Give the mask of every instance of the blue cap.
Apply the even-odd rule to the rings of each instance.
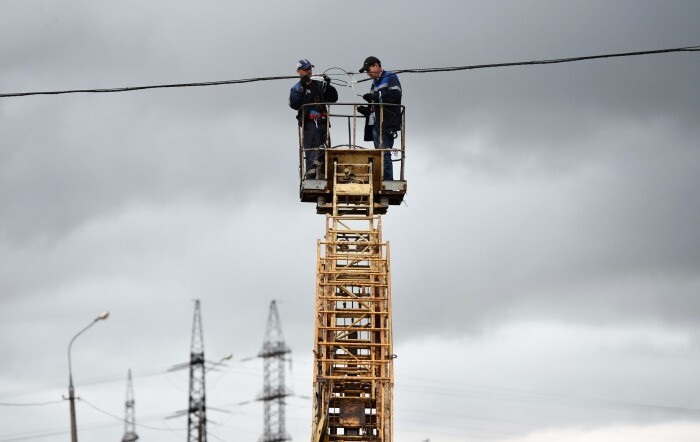
[[[314,67],[308,59],[302,59],[298,61],[296,66],[297,68],[298,69],[307,70],[313,67]]]

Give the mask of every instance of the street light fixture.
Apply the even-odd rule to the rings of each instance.
[[[69,398],[70,408],[71,430],[71,442],[77,442],[77,429],[75,409],[75,401],[74,388],[72,376],[71,351],[71,348],[75,339],[100,320],[106,320],[109,316],[109,311],[104,311],[89,324],[77,333],[70,341],[68,348],[69,381]]]

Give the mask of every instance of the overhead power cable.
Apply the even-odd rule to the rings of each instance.
[[[422,68],[394,70],[395,73],[426,73],[447,72],[491,68],[495,68],[516,66],[539,65],[564,63],[607,58],[612,58],[647,55],[677,52],[691,52],[700,51],[700,46],[685,47],[656,50],[641,51],[633,52],[574,57],[554,59],[500,63],[462,66],[431,68]],[[361,80],[366,82],[370,78]]]
[[[300,76],[274,76],[272,77],[263,77],[244,79],[216,81],[210,82],[183,83],[173,84],[152,85],[116,88],[82,89],[53,91],[31,92],[10,93],[0,94],[0,98],[37,95],[54,95],[78,93],[103,93],[126,92],[151,89],[174,88],[200,87],[248,83],[264,81],[268,81],[286,79],[298,79]]]
[[[397,73],[426,73],[449,72],[480,69],[535,65],[541,65],[573,62],[597,59],[625,57],[658,54],[680,52],[691,52],[700,51],[700,46],[689,46],[676,48],[619,53],[541,60],[472,65],[445,67],[402,69],[393,70]],[[38,95],[54,95],[80,93],[106,93],[127,92],[151,89],[196,87],[227,85],[279,80],[297,79],[300,77],[295,76],[276,76],[204,82],[152,85],[116,88],[83,89],[29,92],[6,93],[0,94],[0,98],[16,97]],[[359,82],[371,80],[368,78],[357,81]],[[356,72],[347,71],[350,76]],[[328,74],[332,75],[343,75],[341,74]]]
[[[78,400],[87,405],[91,408],[103,414],[123,423],[127,421],[123,418],[104,410],[89,402],[83,398],[78,398]],[[181,431],[181,430],[170,428],[160,427],[156,427],[148,425],[144,425],[143,423],[139,423],[139,427],[144,428],[155,430],[169,431],[174,432]]]

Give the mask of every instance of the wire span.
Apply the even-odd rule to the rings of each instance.
[[[622,57],[646,55],[679,52],[689,52],[700,51],[700,46],[687,47],[666,49],[634,52],[608,54],[554,59],[490,64],[474,65],[449,67],[433,68],[422,68],[395,70],[394,73],[424,73],[445,72],[491,68],[532,65],[556,64],[597,59]],[[367,81],[367,78],[360,81]]]
[[[691,52],[700,51],[700,45],[676,48],[620,53],[542,60],[472,65],[445,67],[404,69],[393,70],[397,73],[426,73],[447,72],[493,68],[533,65],[540,65],[572,62],[596,59],[646,55],[679,52]],[[67,90],[31,92],[5,93],[0,94],[0,98],[40,95],[54,95],[80,93],[106,93],[127,92],[151,89],[214,86],[249,83],[267,81],[294,79],[299,79],[297,75],[291,76],[276,76],[206,82],[137,86],[133,87]],[[329,68],[343,70],[351,79],[350,83],[339,79],[347,85],[357,82],[369,81],[371,79],[355,80],[352,74],[358,74],[352,71],[346,71],[340,68]],[[341,74],[327,74],[331,75],[343,75]]]
[[[93,409],[120,422],[126,422],[126,419],[120,417],[116,415],[104,410],[89,402],[83,398],[77,398],[80,402],[84,403]],[[139,427],[155,430],[170,431],[180,431],[175,429],[162,427],[156,427],[140,423]]]
[[[273,77],[264,77],[244,79],[216,81],[212,82],[183,83],[175,84],[152,85],[117,88],[85,89],[51,91],[35,92],[27,92],[0,94],[0,98],[36,95],[53,95],[77,93],[103,93],[126,92],[150,89],[171,88],[197,87],[249,83],[263,81],[268,81],[286,79],[298,79],[298,76],[275,76]]]

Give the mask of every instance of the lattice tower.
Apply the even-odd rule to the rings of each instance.
[[[264,368],[264,376],[263,393],[257,398],[264,403],[264,427],[263,434],[260,440],[264,442],[280,442],[292,439],[286,433],[285,398],[289,395],[285,385],[285,356],[291,352],[284,341],[276,303],[274,299],[270,305],[263,346],[257,357],[263,358]]]
[[[207,442],[206,422],[205,371],[204,349],[200,307],[200,301],[195,299],[195,304],[191,342],[191,347],[189,369],[189,395],[188,418],[188,442]]]
[[[121,442],[135,442],[140,437],[136,434],[135,425],[135,403],[133,391],[132,377],[131,368],[128,372],[125,408],[125,431]]]

